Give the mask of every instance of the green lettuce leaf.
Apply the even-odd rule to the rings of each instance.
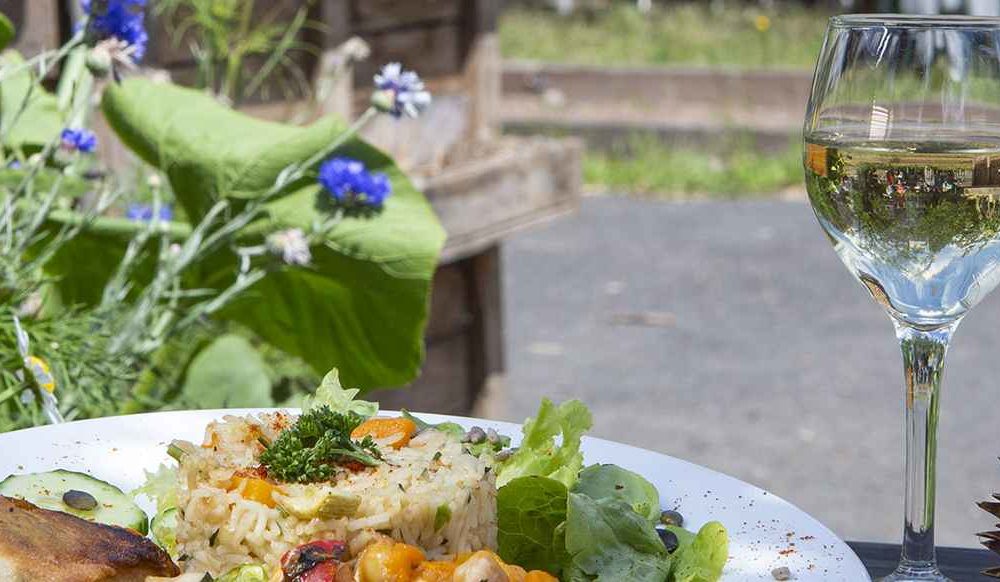
[[[530,476],[514,479],[499,490],[497,496],[498,554],[505,562],[519,565],[529,570],[535,569],[558,574],[567,559],[564,535],[562,527],[566,519],[568,490],[561,482],[541,476]]]
[[[558,406],[544,398],[536,418],[527,420],[523,428],[523,439],[517,451],[497,467],[497,486],[501,487],[516,478],[526,476],[546,476],[561,482],[568,488],[573,488],[583,464],[583,457],[580,447],[582,435],[593,426],[591,413],[583,403],[577,400],[570,400]],[[561,445],[556,445],[556,438],[561,435]]]
[[[626,502],[640,515],[655,523],[659,520],[660,515],[659,494],[655,486],[640,475],[622,468],[616,465],[604,464],[589,466],[580,473],[579,480],[572,491],[584,494],[594,499],[614,498]]]
[[[328,406],[333,412],[342,413],[353,412],[366,418],[375,416],[379,409],[378,403],[355,399],[359,393],[360,389],[346,389],[342,387],[339,378],[339,373],[337,369],[332,369],[326,375],[317,389],[313,397],[304,397],[302,408],[304,412],[320,406]]]
[[[609,498],[596,500],[579,493],[569,493],[567,519],[565,529],[565,542],[569,557],[564,578],[572,581],[631,582],[664,582],[671,571],[672,556],[668,554],[653,525],[642,516],[634,512],[628,504],[617,499]]]
[[[132,497],[144,496],[156,503],[157,514],[177,506],[178,486],[177,467],[161,464],[157,471],[153,472],[145,471],[146,479],[144,484],[131,492]]]
[[[680,544],[674,555],[675,561],[670,580],[674,582],[715,582],[720,579],[723,569],[728,558],[728,533],[721,523],[713,521],[705,524],[693,538],[686,536],[683,540],[678,536]]]

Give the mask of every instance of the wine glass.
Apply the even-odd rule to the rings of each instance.
[[[804,127],[804,160],[807,188],[814,212],[840,258],[890,316],[903,352],[905,380],[905,520],[900,565],[886,580],[946,580],[936,566],[934,544],[935,460],[940,385],[944,359],[952,335],[964,315],[1000,282],[1000,19],[951,16],[852,15],[832,17],[816,69]]]

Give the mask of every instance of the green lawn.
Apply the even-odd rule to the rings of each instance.
[[[668,199],[682,199],[702,196],[719,199],[730,199],[776,192],[803,183],[801,147],[797,140],[791,140],[787,151],[775,154],[762,154],[749,138],[739,138],[710,152],[666,147],[652,138],[633,138],[625,147],[609,153],[587,152],[584,159],[584,179],[588,187],[624,194],[653,196]]]
[[[552,12],[520,7],[509,7],[502,16],[500,26],[501,47],[505,58],[599,65],[673,65],[812,68],[821,46],[828,14],[783,3],[769,11],[754,7],[731,6],[714,12],[703,2],[657,7],[649,14],[640,14],[631,2],[616,2],[613,7],[590,15],[561,17]]]

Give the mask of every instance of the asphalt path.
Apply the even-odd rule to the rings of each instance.
[[[505,321],[508,346],[507,417],[518,421],[534,412],[540,396],[584,399],[596,413],[595,435],[660,451],[722,471],[768,489],[808,511],[844,537],[859,540],[899,542],[902,517],[902,364],[890,322],[835,256],[806,203],[790,201],[668,203],[603,197],[585,199],[580,213],[510,239],[504,248]],[[991,527],[991,520],[973,504],[1000,488],[1000,376],[1000,293],[995,293],[978,306],[960,327],[949,355],[944,381],[939,447],[938,543],[974,547],[974,533]]]

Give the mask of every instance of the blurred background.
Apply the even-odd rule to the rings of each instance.
[[[434,281],[421,376],[407,388],[373,392],[383,405],[521,421],[536,410],[540,396],[583,399],[595,412],[595,435],[637,445],[699,463],[759,485],[802,507],[847,539],[898,542],[902,497],[902,367],[889,320],[844,270],[814,220],[802,183],[800,130],[814,65],[830,15],[845,12],[891,11],[1000,15],[997,0],[717,0],[664,2],[648,0],[402,0],[242,1],[267,26],[261,36],[245,35],[212,17],[215,4],[239,11],[239,0],[151,0],[150,48],[140,73],[211,88],[224,101],[261,118],[302,122],[328,114],[355,115],[367,104],[369,81],[380,63],[399,60],[425,77],[436,101],[424,118],[395,125],[381,120],[366,130],[366,137],[392,153],[429,199],[449,236]],[[940,443],[938,514],[939,544],[971,547],[990,522],[973,504],[997,489],[1000,446],[993,412],[1000,295],[987,299],[956,336],[945,381]],[[54,0],[0,0],[0,9],[17,24],[16,48],[27,55],[65,40],[78,16],[77,3]],[[276,391],[314,383],[317,371],[280,358],[269,360]],[[110,146],[99,153],[108,167],[123,167],[128,153]],[[232,71],[258,72],[270,65],[274,75],[226,75]]]

